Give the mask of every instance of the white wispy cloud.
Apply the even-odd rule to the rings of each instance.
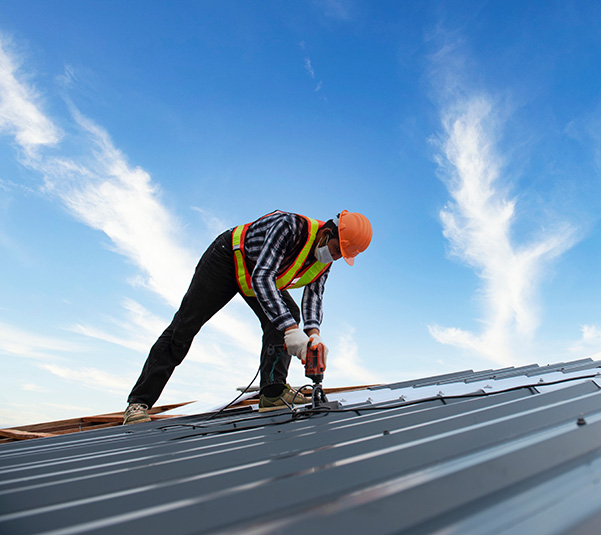
[[[132,299],[126,298],[121,302],[126,318],[111,318],[108,326],[104,328],[84,323],[78,323],[70,326],[69,330],[87,337],[97,339],[139,352],[146,353],[151,345],[167,324],[166,319],[159,317]]]
[[[344,2],[340,0],[314,0],[316,4],[322,8],[325,16],[341,21],[348,21],[351,17],[349,9],[352,5],[349,1]]]
[[[139,167],[131,167],[122,153],[113,144],[107,132],[80,113],[74,106],[70,107],[73,118],[84,134],[80,140],[90,153],[78,159],[61,156],[44,157],[35,150],[41,145],[57,145],[62,137],[60,131],[41,109],[41,99],[33,88],[24,82],[25,75],[18,72],[16,55],[10,53],[6,40],[0,36],[0,132],[13,136],[26,157],[26,165],[42,174],[45,178],[47,191],[59,196],[72,213],[84,223],[105,233],[112,241],[116,250],[134,262],[144,274],[144,284],[173,305],[178,303],[189,279],[196,259],[177,240],[182,228],[161,202],[160,191],[147,172]]]
[[[178,303],[189,280],[196,258],[180,244],[181,226],[163,205],[159,188],[151,179],[148,173],[140,167],[131,167],[122,153],[115,147],[107,132],[72,107],[73,116],[91,144],[91,152],[84,162],[61,158],[52,158],[40,163],[40,170],[44,172],[47,189],[58,196],[75,216],[86,224],[105,233],[112,241],[116,250],[134,263],[143,273],[143,284],[173,305]]]
[[[18,427],[23,425],[39,423],[62,419],[64,414],[83,416],[91,413],[81,406],[59,406],[49,403],[43,404],[34,404],[14,402],[13,400],[6,400],[0,407],[0,428]]]
[[[304,65],[305,69],[312,80],[314,80],[316,76],[312,61],[308,55],[305,55],[304,60]],[[321,79],[317,84],[314,89],[315,92],[320,92],[323,85]],[[306,51],[307,47],[306,43],[304,40],[299,43],[300,50]]]
[[[54,359],[65,353],[74,353],[82,350],[82,347],[76,344],[52,337],[40,335],[18,327],[4,323],[0,323],[0,353],[21,357],[34,359],[49,360]]]
[[[162,297],[173,307],[178,307],[192,277],[197,256],[180,244],[179,236],[183,234],[182,227],[161,202],[160,191],[147,172],[138,167],[131,169],[122,153],[116,149],[107,133],[97,125],[73,109],[73,114],[80,126],[88,133],[92,146],[92,156],[84,163],[62,158],[53,158],[41,163],[41,169],[44,173],[48,190],[58,195],[75,216],[86,224],[105,233],[111,240],[116,250],[141,270],[140,284]],[[240,320],[234,312],[221,311],[208,324],[208,328],[214,328],[245,349],[255,347],[258,337],[247,321]],[[87,333],[107,339],[107,335],[87,329]],[[209,225],[222,228],[213,217]]]
[[[75,324],[70,329],[71,331],[86,337],[104,341],[113,344],[139,352],[144,352],[148,350],[151,345],[152,338],[144,338],[140,336],[140,333],[134,332],[133,324],[124,324],[118,327],[124,327],[126,332],[121,335],[118,335],[111,331],[87,324]],[[160,329],[153,332],[153,338],[156,338],[157,333],[161,333]],[[165,325],[165,322],[160,325]],[[131,334],[134,336],[127,336]]]
[[[359,346],[356,339],[356,329],[350,325],[346,325],[342,330],[343,334],[339,336],[331,350],[328,358],[327,369],[328,383],[344,386],[351,385],[357,385],[374,384],[386,382],[384,378],[374,373],[361,362]]]
[[[21,389],[27,392],[38,392],[45,393],[43,392],[48,392],[50,391],[46,388],[35,383],[25,383],[21,384]]]
[[[33,88],[24,81],[29,76],[19,71],[16,56],[9,50],[6,40],[0,36],[0,132],[14,137],[17,146],[22,152],[22,163],[44,177],[45,192],[62,203],[81,222],[104,233],[111,241],[114,250],[138,268],[140,274],[136,281],[163,298],[173,307],[178,306],[192,276],[198,257],[180,242],[185,233],[178,219],[171,214],[162,201],[160,188],[143,168],[129,165],[126,157],[114,144],[105,129],[80,113],[74,105],[68,103],[74,123],[78,130],[76,140],[78,156],[70,156],[67,150],[60,150],[61,133],[42,109],[42,100]],[[121,335],[90,325],[78,324],[72,328],[81,334],[145,352],[150,348],[142,346],[150,330],[155,338],[166,325],[157,330],[158,320],[130,301],[128,307],[129,328],[121,326]],[[209,324],[209,329],[213,329],[245,351],[256,349],[261,340],[251,322],[240,318],[234,306],[232,311],[219,313]],[[0,326],[5,335],[0,342],[0,349],[7,353],[43,358],[54,348],[65,349],[53,340],[27,336],[10,326]],[[144,335],[130,336],[133,329],[140,327],[145,322]],[[75,74],[71,68],[67,74],[71,84],[77,83]],[[36,148],[51,145],[54,153],[41,152]]]
[[[125,377],[121,374],[111,373],[105,371],[94,367],[86,367],[78,369],[73,368],[50,363],[44,363],[39,366],[57,377],[78,383],[80,385],[102,391],[117,394],[124,395],[130,390],[132,385],[130,377]]]
[[[315,72],[311,61],[309,57],[305,57],[305,68],[312,79],[315,79]],[[321,90],[322,86],[322,81],[320,80],[317,84],[314,89],[315,92],[319,92]]]
[[[597,169],[601,171],[601,103],[599,103],[595,109],[591,112],[582,120],[574,120],[570,122],[566,128],[568,134],[577,139],[581,139],[587,136],[592,144],[591,150],[594,156]]]
[[[210,236],[217,236],[225,230],[234,226],[235,223],[217,216],[209,210],[196,206],[192,206],[191,209],[200,215],[203,227]]]
[[[77,158],[65,155],[28,158],[26,164],[44,176],[46,192],[58,197],[75,217],[87,225],[102,232],[109,237],[116,251],[140,269],[138,282],[162,297],[172,306],[178,306],[191,278],[198,257],[181,244],[182,225],[165,207],[161,199],[160,189],[143,168],[131,166],[124,155],[114,144],[106,131],[70,105],[72,116],[80,129],[79,142],[85,154]],[[59,140],[58,131],[35,100],[36,92],[17,79],[14,59],[4,47],[0,47],[2,63],[0,90],[2,101],[1,128],[15,137],[21,147],[31,156],[35,143],[56,144]],[[210,322],[210,327],[228,335],[242,347],[255,346],[257,337],[244,338],[252,329],[233,313],[221,313]],[[95,337],[110,338],[97,329],[79,325],[79,330]],[[67,76],[72,83],[76,78],[71,68]]]
[[[68,105],[77,135],[69,140],[77,155],[73,156],[60,144],[62,134],[45,114],[35,92],[20,80],[8,53],[2,48],[6,64],[1,72],[0,93],[3,107],[0,112],[0,131],[13,136],[23,153],[22,163],[44,177],[44,192],[52,199],[59,200],[77,220],[107,236],[114,250],[138,269],[137,283],[163,298],[173,308],[178,306],[192,276],[199,252],[191,252],[182,241],[185,229],[178,219],[165,207],[159,186],[143,168],[131,165],[103,128],[85,116],[72,104]],[[184,378],[196,384],[199,399],[206,390],[212,400],[232,393],[232,385],[225,385],[224,377],[237,377],[241,384],[256,370],[261,342],[259,325],[240,297],[236,296],[226,311],[219,312],[207,323],[207,330],[193,346],[190,356],[194,375]],[[121,396],[131,388],[133,378],[122,376],[82,362],[65,364],[61,352],[72,350],[73,346],[51,339],[36,336],[7,325],[0,325],[0,352],[46,360],[36,364],[48,373],[67,381]],[[112,319],[102,327],[81,321],[69,329],[86,337],[118,345],[145,354],[167,323],[133,300],[124,300],[125,318]],[[360,365],[356,350],[351,345],[340,350],[345,354],[344,367],[339,372],[344,379],[362,383],[368,377]],[[223,223],[201,208],[195,208],[203,217],[206,230],[224,229]],[[65,89],[78,80],[76,74],[71,68],[66,74],[70,84],[63,84]],[[52,144],[52,151],[38,151],[36,147]],[[195,360],[203,366],[202,370],[196,370]]]
[[[444,135],[441,145],[441,155],[438,161],[443,179],[448,189],[451,199],[440,213],[444,236],[449,242],[451,254],[472,268],[482,281],[481,296],[485,312],[483,333],[475,334],[456,327],[447,328],[436,325],[430,326],[430,333],[440,342],[468,349],[502,364],[509,364],[516,356],[513,352],[512,343],[533,333],[539,322],[537,310],[536,293],[545,265],[552,259],[560,255],[575,243],[575,229],[566,224],[554,224],[550,230],[527,243],[516,244],[511,232],[516,220],[516,200],[507,195],[507,186],[502,179],[502,158],[494,148],[498,125],[490,98],[480,96],[466,99],[443,113],[442,119]]]
[[[581,326],[581,338],[568,349],[575,353],[586,354],[598,356],[601,352],[601,326],[599,325],[586,324]]]
[[[305,59],[305,68],[311,77],[311,78],[315,78],[315,75],[314,70],[312,66],[311,60],[307,57]]]
[[[0,132],[14,136],[15,141],[24,152],[26,157],[33,157],[40,146],[45,146],[57,144],[61,137],[61,132],[40,110],[39,103],[41,99],[33,87],[25,82],[24,77],[18,77],[19,65],[18,56],[10,51],[10,41],[4,36],[0,35]]]

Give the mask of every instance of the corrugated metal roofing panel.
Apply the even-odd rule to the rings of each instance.
[[[558,381],[570,381],[594,377],[601,370],[594,368],[565,373],[555,372],[559,375],[554,376],[549,372],[540,376],[515,375],[513,374],[496,376],[494,372],[474,382],[457,381],[457,382],[443,384],[430,382],[426,385],[391,388],[382,387],[377,390],[362,390],[330,395],[330,399],[340,401],[345,405],[366,403],[375,404],[393,400],[414,401],[438,397],[460,396],[479,393],[490,393],[525,386],[537,386]]]
[[[566,364],[564,368],[564,372],[573,372],[585,370],[590,369],[594,367],[598,369],[601,367],[601,361],[591,361],[591,359],[585,359],[590,361],[590,364],[584,363],[576,365],[573,363]]]
[[[468,376],[474,373],[472,370],[465,370],[463,371],[433,376],[425,378],[411,380],[371,387],[369,390],[377,390],[382,388],[395,389],[416,386],[425,386],[431,384],[436,384],[441,381],[447,379],[460,380],[459,377]]]
[[[496,374],[515,369],[514,367],[509,367],[496,370],[484,370],[479,372],[475,372],[469,375],[464,378],[464,382],[468,383],[478,381],[485,379],[494,379]],[[438,384],[443,384],[457,381],[452,381],[444,380]]]
[[[599,495],[597,469],[601,463],[601,390],[593,368],[586,373],[559,374],[574,379],[555,384],[556,389],[540,393],[531,384],[536,377],[525,377],[508,391],[468,393],[465,382],[442,386],[450,392],[459,391],[457,397],[422,397],[412,402],[392,401],[403,390],[434,392],[436,385],[365,392],[369,396],[380,395],[382,404],[365,403],[327,412],[236,413],[206,421],[204,415],[2,445],[0,449],[0,533],[108,534],[189,533],[365,533],[376,534],[409,533],[538,533],[536,526],[544,526],[544,533],[565,533],[601,512],[601,499],[584,498],[549,531],[542,511],[549,511],[554,499],[566,506],[574,504],[558,495],[556,485],[562,481],[568,489],[581,485]],[[516,383],[515,377],[493,382],[498,385]],[[515,511],[515,521],[507,518],[506,509]]]

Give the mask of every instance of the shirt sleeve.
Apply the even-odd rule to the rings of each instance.
[[[302,311],[304,327],[305,330],[314,328],[319,329],[323,318],[323,295],[325,288],[325,284],[330,271],[331,265],[319,278],[306,286],[303,293],[302,304]]]
[[[278,270],[285,256],[289,241],[294,239],[294,232],[289,222],[283,218],[267,231],[264,243],[251,276],[252,287],[263,310],[276,329],[281,331],[297,323],[285,303],[276,285]]]

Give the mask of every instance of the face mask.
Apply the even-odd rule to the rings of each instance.
[[[332,257],[328,246],[326,241],[326,243],[324,246],[316,248],[315,253],[316,259],[320,262],[325,264],[330,263],[334,261]]]

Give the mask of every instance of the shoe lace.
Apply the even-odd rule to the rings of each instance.
[[[288,384],[286,384],[285,387],[287,389],[289,394],[292,394],[292,398],[290,403],[293,405],[295,400],[297,399],[297,397],[300,399],[304,398],[304,396],[300,391],[293,388]],[[292,406],[289,403],[288,404],[284,398],[285,391],[284,393],[283,391],[282,397],[282,401],[288,405],[288,406]]]
[[[148,410],[148,406],[145,404],[130,404],[127,409],[126,412],[129,414],[134,413],[132,412],[144,411]]]

